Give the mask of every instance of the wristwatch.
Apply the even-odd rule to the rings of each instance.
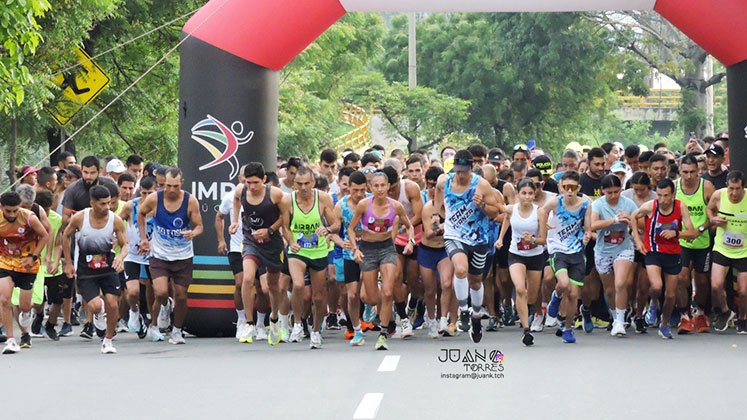
[[[271,226],[269,227],[268,228],[268,236],[273,236],[275,232],[275,231]]]
[[[412,237],[408,239],[408,241],[412,246],[416,245],[416,240]]]
[[[697,230],[701,233],[703,233],[706,229],[704,225],[702,225],[697,228]]]

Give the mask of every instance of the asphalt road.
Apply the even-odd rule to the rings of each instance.
[[[579,332],[577,344],[564,344],[548,330],[536,336],[536,345],[528,349],[521,345],[518,327],[487,334],[479,345],[472,344],[466,334],[450,339],[428,339],[423,330],[407,341],[391,339],[389,352],[374,352],[375,333],[368,333],[365,347],[351,348],[336,330],[325,332],[324,349],[311,351],[307,342],[270,347],[265,343],[241,344],[231,339],[190,339],[182,346],[141,341],[131,334],[122,334],[115,339],[118,355],[101,355],[98,340],[87,342],[75,336],[56,342],[34,338],[33,347],[16,355],[0,356],[0,369],[3,418],[126,419],[334,419],[367,418],[385,419],[418,418],[482,418],[601,419],[736,418],[744,394],[742,378],[747,374],[747,338],[734,333],[681,336],[666,342],[654,334],[613,338],[600,329],[589,335]],[[491,373],[494,378],[444,378],[448,375],[468,372]],[[487,361],[463,362],[467,350],[487,354]],[[459,350],[459,362],[440,362],[447,357],[443,349]],[[504,356],[501,365],[489,359],[496,349]]]

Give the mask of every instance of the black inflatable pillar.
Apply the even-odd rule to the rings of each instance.
[[[217,242],[213,226],[215,215],[223,195],[232,192],[240,166],[251,161],[261,161],[268,170],[274,170],[277,156],[278,94],[278,73],[245,60],[195,38],[188,38],[180,48],[180,91],[178,164],[184,174],[184,189],[195,195],[200,203],[205,232],[195,241],[195,267],[188,297],[189,312],[185,325],[186,331],[197,336],[225,336],[234,335],[236,315],[233,297],[234,281],[226,256],[217,255]]]
[[[747,173],[747,61],[743,61],[727,68],[727,84],[728,106],[730,165],[730,169],[737,169]]]

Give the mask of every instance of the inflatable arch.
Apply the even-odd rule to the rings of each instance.
[[[611,10],[655,10],[727,67],[728,79],[728,102],[731,160],[738,169],[747,170],[747,86],[747,1],[741,0],[511,0],[323,0],[306,1],[286,0],[211,0],[183,27],[183,35],[192,34],[181,46],[179,146],[178,158],[185,177],[185,189],[196,195],[201,203],[205,223],[211,225],[222,195],[232,188],[230,184],[238,171],[240,162],[262,161],[268,169],[275,167],[277,149],[278,72],[329,27],[348,11],[431,12],[557,12]],[[196,243],[194,281],[189,293],[189,314],[186,324],[187,331],[198,336],[232,335],[234,330],[233,278],[225,256],[218,256],[214,230],[209,225]]]

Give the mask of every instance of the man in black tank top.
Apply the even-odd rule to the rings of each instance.
[[[117,273],[123,270],[124,252],[114,257],[113,242],[115,236],[120,249],[126,249],[127,243],[124,223],[121,218],[109,210],[110,196],[109,190],[103,186],[95,186],[90,191],[91,207],[72,216],[68,225],[65,229],[62,238],[65,261],[64,272],[70,277],[77,276],[79,289],[89,313],[96,314],[100,317],[106,312],[106,333],[101,349],[102,353],[116,353],[112,340],[118,318],[118,302],[121,291],[120,281]],[[78,250],[78,260],[75,266],[71,253],[71,243],[77,231],[75,239]],[[104,295],[103,301],[98,296]]]
[[[239,341],[243,343],[252,343],[256,332],[256,328],[253,313],[254,309],[255,285],[259,283],[257,274],[261,267],[267,271],[267,280],[270,293],[271,315],[267,342],[271,345],[275,345],[280,341],[281,331],[278,321],[278,309],[283,301],[287,299],[287,295],[281,291],[278,284],[279,274],[283,264],[281,257],[284,245],[282,237],[278,231],[282,225],[282,220],[279,205],[283,198],[283,193],[281,189],[264,184],[266,178],[263,164],[251,161],[244,169],[244,184],[237,187],[234,195],[233,220],[239,220],[239,209],[243,208],[243,281],[241,289],[242,299],[247,320]],[[238,230],[238,223],[233,222],[228,230],[233,234]],[[288,314],[279,314],[283,318],[286,331]]]

